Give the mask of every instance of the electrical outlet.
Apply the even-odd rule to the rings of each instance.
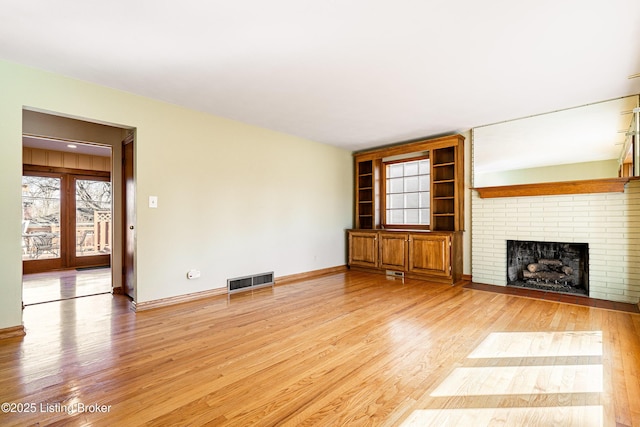
[[[200,278],[201,274],[202,273],[198,270],[192,269],[187,274],[187,278],[190,279],[195,279]]]

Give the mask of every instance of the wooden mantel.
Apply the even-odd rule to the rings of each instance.
[[[624,187],[630,180],[639,179],[636,177],[625,177],[619,178],[587,180],[544,183],[500,186],[472,188],[478,192],[480,198],[520,197],[527,196],[560,195],[599,193],[624,192]]]

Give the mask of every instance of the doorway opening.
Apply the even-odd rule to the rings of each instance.
[[[119,214],[122,208],[121,179],[121,145],[123,140],[133,133],[133,129],[102,124],[24,108],[23,113],[22,243],[23,283],[23,306],[105,293],[118,293],[122,289],[120,279],[111,273],[121,269],[122,237],[116,225],[121,221]]]

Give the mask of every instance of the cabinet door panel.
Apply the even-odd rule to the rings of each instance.
[[[410,235],[409,242],[409,272],[422,273],[444,276],[450,276],[450,237],[437,235]]]
[[[349,265],[373,267],[377,267],[377,256],[378,248],[377,233],[369,233],[349,232]]]
[[[380,233],[380,266],[384,268],[404,271],[407,265],[406,260],[407,248],[406,244],[408,239],[408,234],[404,233],[400,234],[396,233]]]

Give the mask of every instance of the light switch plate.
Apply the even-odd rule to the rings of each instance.
[[[158,197],[156,196],[149,196],[149,208],[157,208],[158,206]]]

